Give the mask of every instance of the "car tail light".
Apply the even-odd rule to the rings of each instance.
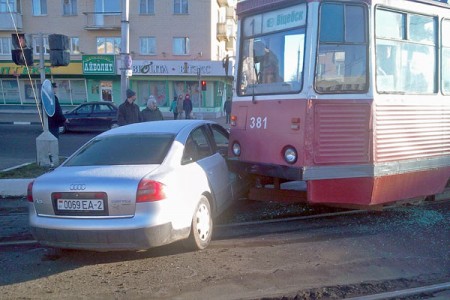
[[[146,179],[142,179],[139,183],[138,187],[137,192],[136,202],[149,202],[162,200],[166,198],[165,192],[164,190],[164,186],[162,183],[152,180]]]
[[[27,189],[27,199],[29,202],[33,202],[32,189],[34,182],[35,181],[32,181],[28,184]]]

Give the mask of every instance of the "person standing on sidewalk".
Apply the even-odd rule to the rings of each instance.
[[[54,116],[48,117],[48,126],[50,133],[56,137],[58,140],[59,136],[59,128],[63,126],[66,120],[61,108],[58,97],[56,95],[57,91],[57,87],[56,83],[52,83],[53,90],[54,94],[55,104],[55,111],[53,115]]]
[[[182,118],[183,110],[183,96],[181,95],[178,96],[177,104],[177,108],[178,116],[177,118]]]
[[[126,93],[127,99],[119,106],[118,111],[118,125],[121,126],[136,123],[142,122],[142,118],[139,106],[134,103],[136,99],[136,93],[130,89],[127,89]]]
[[[226,124],[230,124],[231,112],[232,104],[231,99],[232,98],[228,97],[224,104],[224,111],[226,114]]]
[[[185,113],[185,119],[191,119],[191,115],[193,107],[192,102],[190,99],[190,95],[188,94],[187,93],[183,102],[183,109]]]
[[[170,107],[170,111],[173,112],[174,120],[177,120],[178,115],[177,102],[177,96],[175,96],[172,102]]]
[[[143,120],[143,122],[152,121],[164,120],[162,113],[157,106],[157,102],[154,96],[150,95],[147,102],[147,106],[143,111],[142,109],[141,113]]]

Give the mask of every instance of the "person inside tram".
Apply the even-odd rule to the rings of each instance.
[[[255,41],[254,46],[254,57],[255,63],[259,63],[258,82],[261,83],[270,83],[279,82],[283,81],[279,73],[279,62],[277,56],[261,41]]]

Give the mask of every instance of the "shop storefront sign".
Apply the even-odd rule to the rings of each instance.
[[[82,55],[83,74],[88,75],[116,75],[115,60],[115,55]]]
[[[133,62],[132,71],[134,75],[162,75],[185,76],[197,76],[199,73],[203,76],[224,76],[225,74],[222,62],[220,61],[153,61],[135,60]]]
[[[0,75],[10,75],[14,76],[29,75],[27,74],[34,75],[40,75],[40,69],[37,65],[29,67],[22,66],[18,66],[13,63],[0,63]],[[82,75],[81,68],[81,62],[71,62],[70,65],[63,67],[49,68],[51,67],[45,67],[45,74],[48,75]]]

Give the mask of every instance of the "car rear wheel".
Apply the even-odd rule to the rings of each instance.
[[[192,218],[191,230],[190,234],[188,238],[185,242],[186,247],[191,250],[201,250],[206,248],[210,243],[212,237],[213,223],[210,205],[208,199],[204,196],[202,196]]]

